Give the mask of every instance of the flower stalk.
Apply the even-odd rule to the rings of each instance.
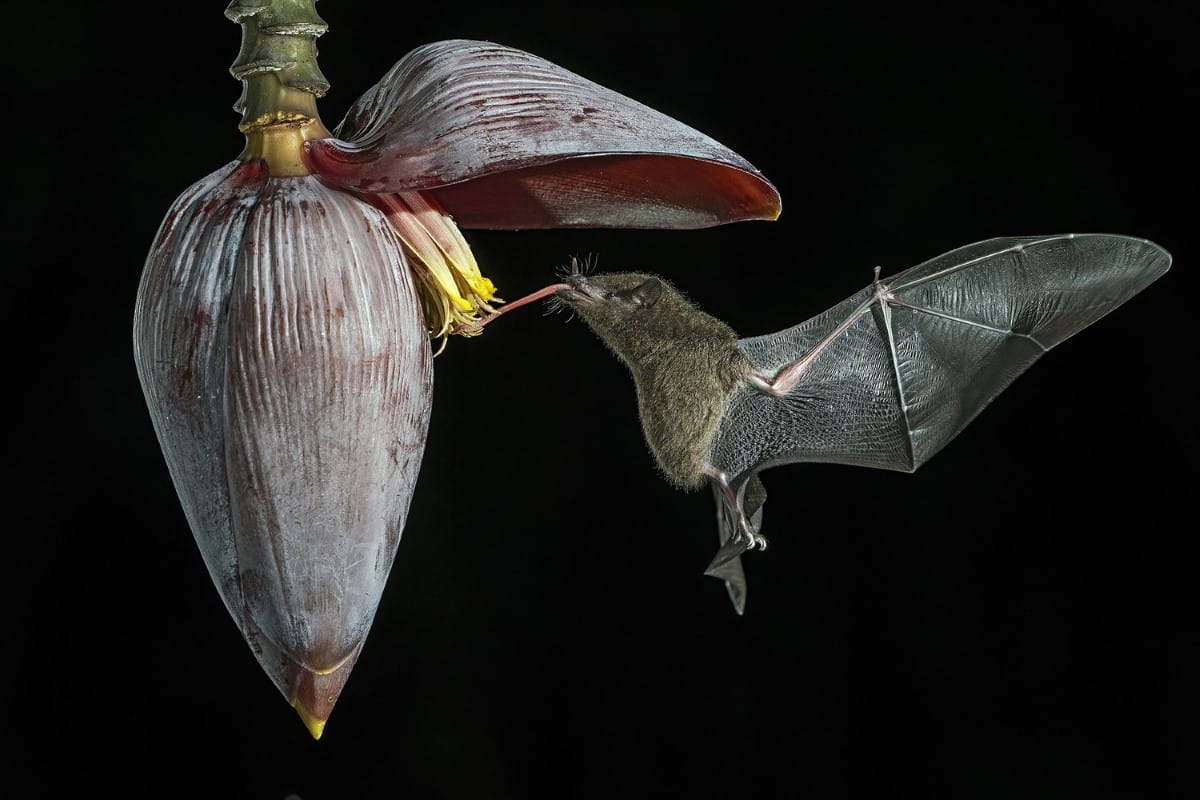
[[[242,26],[241,50],[229,72],[243,84],[242,92],[233,109],[243,115],[239,129],[246,135],[246,147],[239,157],[241,161],[265,160],[273,176],[284,177],[311,174],[302,157],[304,141],[331,136],[317,112],[316,100],[328,91],[329,84],[317,65],[316,39],[327,31],[327,25],[316,13],[314,0],[235,0],[226,9],[226,17]]]
[[[230,69],[232,75],[243,82],[243,92],[233,108],[243,114],[242,129],[268,124],[273,116],[278,122],[316,119],[315,99],[323,96],[331,86],[317,65],[316,39],[327,32],[327,26],[314,9],[316,0],[235,0],[226,9],[226,16],[242,27],[242,42],[238,56]]]

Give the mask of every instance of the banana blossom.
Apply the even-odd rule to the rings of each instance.
[[[481,273],[459,228],[533,229],[559,227],[694,228],[779,216],[776,189],[747,160],[692,128],[529,53],[485,41],[443,41],[416,48],[356,102],[332,133],[322,124],[314,103],[329,87],[315,64],[315,39],[326,30],[311,0],[235,0],[225,13],[243,28],[242,51],[230,72],[242,81],[244,152],[183,192],[165,215],[145,262],[134,313],[134,354],[151,420],[191,530],[219,594],[265,672],[318,739],[362,648],[395,557],[422,459],[432,400],[432,339],[479,329],[468,324],[495,312],[495,288]]]

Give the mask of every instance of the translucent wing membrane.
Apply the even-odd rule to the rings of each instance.
[[[1143,239],[1097,234],[993,239],[959,248],[868,287],[820,315],[783,332],[740,340],[739,346],[757,373],[770,378],[807,355],[814,354],[796,385],[782,398],[745,385],[735,391],[709,450],[708,463],[726,477],[727,487],[714,483],[721,548],[706,572],[725,581],[737,612],[743,611],[746,589],[739,558],[761,527],[765,491],[757,476],[762,469],[793,462],[825,462],[913,472],[943,448],[1001,392],[1052,347],[1094,323],[1168,271],[1172,259],[1165,250]]]
[[[711,450],[711,462],[732,476],[794,461],[830,462],[906,471],[915,470],[955,437],[983,408],[1050,348],[1095,322],[1149,285],[1168,270],[1171,257],[1157,245],[1140,239],[1094,234],[994,239],[955,250],[882,281],[882,295],[873,285],[809,321],[775,334],[745,339],[739,344],[757,371],[770,375],[824,342],[824,350],[792,393],[780,399],[747,387],[737,392]],[[857,319],[836,338],[828,339],[838,325],[857,314]]]

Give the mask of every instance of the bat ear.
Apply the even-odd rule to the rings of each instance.
[[[663,286],[661,281],[657,278],[650,278],[631,291],[631,299],[634,303],[646,307],[654,306],[661,298],[663,293]]]

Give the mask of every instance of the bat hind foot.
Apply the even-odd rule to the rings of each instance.
[[[749,550],[757,549],[761,551],[765,551],[767,547],[767,539],[761,534],[753,530],[743,521],[738,530],[738,539],[746,541],[746,549]]]
[[[766,550],[767,540],[758,531],[761,520],[761,507],[765,499],[765,491],[756,474],[751,475],[746,484],[747,495],[745,504],[725,473],[705,462],[701,466],[701,471],[709,478],[718,506],[718,521],[723,545],[731,543],[741,545],[742,550]]]

